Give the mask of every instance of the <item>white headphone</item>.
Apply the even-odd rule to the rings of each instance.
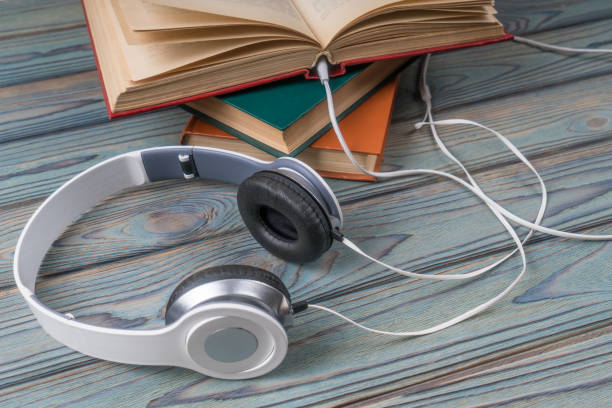
[[[88,355],[117,362],[148,365],[168,365],[184,367],[215,377],[234,379],[255,377],[266,373],[278,365],[286,355],[288,342],[285,329],[291,325],[294,314],[309,308],[318,308],[345,317],[326,307],[305,302],[292,303],[290,293],[277,276],[262,269],[241,265],[228,265],[201,270],[184,279],[173,292],[166,307],[166,326],[160,329],[134,330],[107,328],[79,322],[72,315],[59,313],[47,307],[35,296],[35,283],[40,265],[49,247],[68,225],[99,201],[122,189],[162,180],[204,178],[239,184],[237,198],[239,211],[251,234],[270,252],[287,261],[303,263],[318,258],[336,240],[372,260],[341,233],[343,218],[337,199],[325,181],[307,165],[293,158],[281,158],[269,163],[232,152],[208,148],[178,146],[149,149],[123,154],[107,160],[72,178],[45,200],[28,221],[17,243],[14,262],[14,276],[18,288],[41,325],[51,336],[69,347]],[[399,333],[377,332],[405,336],[419,335],[433,332],[461,321],[493,304],[511,289],[512,285],[498,295],[474,309],[444,323],[425,330]],[[464,278],[476,275],[421,275],[393,268],[409,276],[442,280]],[[521,244],[513,229],[504,223],[516,242]]]
[[[17,243],[14,261],[14,276],[18,288],[41,325],[51,336],[69,347],[86,354],[103,359],[132,364],[181,366],[212,376],[233,379],[255,377],[271,370],[283,360],[288,345],[285,327],[291,324],[294,312],[288,291],[277,277],[271,273],[254,267],[233,265],[200,271],[182,282],[173,293],[166,309],[166,327],[150,330],[129,330],[109,328],[86,324],[48,308],[35,296],[35,283],[41,261],[49,247],[68,225],[100,200],[122,189],[160,180],[203,177],[242,185],[239,193],[240,211],[249,221],[256,237],[263,240],[267,247],[286,259],[304,261],[329,248],[335,232],[342,226],[342,214],[334,195],[318,174],[297,160],[290,158],[282,158],[270,163],[222,150],[179,146],[149,149],[123,154],[107,160],[74,177],[45,200],[28,221]],[[281,202],[269,202],[269,186],[288,197]],[[319,224],[308,225],[309,217],[320,217]],[[292,240],[283,234],[295,234]],[[314,237],[320,238],[315,242],[308,242]]]

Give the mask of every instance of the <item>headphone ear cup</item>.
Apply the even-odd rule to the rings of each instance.
[[[166,307],[166,324],[173,327],[184,335],[186,357],[193,367],[204,374],[220,378],[235,379],[252,378],[269,372],[281,363],[286,355],[288,346],[288,340],[285,327],[291,324],[293,315],[288,291],[279,278],[267,271],[255,267],[239,265],[226,265],[198,271],[180,282],[172,294]]]
[[[238,207],[243,220],[254,238],[271,253],[284,260],[297,263],[303,263],[315,260],[328,250],[333,241],[330,221],[318,203],[307,190],[296,182],[281,174],[267,171],[262,171],[256,173],[242,182],[239,187],[237,197]]]
[[[201,270],[190,275],[179,283],[172,293],[166,305],[166,324],[169,324],[178,318],[178,313],[175,317],[173,306],[179,298],[189,291],[204,284],[220,280],[231,279],[247,279],[262,282],[280,291],[287,300],[288,304],[291,304],[290,293],[280,278],[270,272],[260,268],[246,265],[222,265]]]

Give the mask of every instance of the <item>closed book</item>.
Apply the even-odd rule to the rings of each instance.
[[[491,43],[512,38],[496,18],[492,0],[371,0],[349,1],[275,0],[258,1],[244,0],[82,0],[86,19],[110,117],[115,117],[186,102],[298,75],[314,77],[312,69],[320,58],[325,57],[333,66],[331,75],[341,75],[348,66],[380,60],[411,56],[445,50]]]
[[[347,143],[358,163],[368,170],[377,172],[380,168],[394,100],[398,84],[398,77],[393,78],[338,123]],[[323,177],[367,181],[375,181],[373,177],[362,173],[350,163],[336,137],[335,133],[332,128],[295,157],[308,164],[320,173]],[[212,147],[234,151],[268,161],[274,160],[274,156],[228,133],[212,124],[194,116],[188,122],[181,137],[181,144]]]
[[[312,81],[301,78],[293,78],[223,96],[201,99],[182,106],[191,113],[223,130],[260,148],[275,156],[295,156],[331,128],[324,88],[316,81]],[[390,61],[377,62],[364,66],[351,67],[345,75],[331,79],[330,84],[334,97],[336,113],[340,119],[375,92],[388,78],[407,63],[402,58]]]

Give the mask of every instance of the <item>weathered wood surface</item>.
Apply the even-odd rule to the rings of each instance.
[[[537,234],[528,245],[529,273],[508,298],[488,312],[434,335],[404,341],[369,335],[321,312],[307,312],[290,332],[291,350],[281,367],[266,377],[240,382],[218,381],[178,368],[119,365],[90,358],[59,345],[41,330],[14,287],[11,274],[12,251],[21,228],[39,203],[69,177],[104,159],[128,150],[174,143],[187,115],[176,108],[108,123],[78,1],[0,2],[0,178],[0,347],[0,406],[8,406],[430,406],[605,406],[611,396],[612,274],[610,270],[611,244],[564,240]],[[44,301],[83,320],[114,327],[155,327],[162,324],[164,303],[177,282],[193,269],[226,263],[250,263],[280,274],[296,299],[314,297],[370,325],[395,330],[424,327],[474,305],[500,291],[518,271],[518,259],[471,283],[434,283],[403,279],[336,246],[320,260],[308,265],[285,264],[262,250],[246,231],[235,208],[235,188],[217,183],[163,183],[123,193],[99,205],[66,232],[47,256],[38,290]],[[593,233],[611,233],[612,171],[612,59],[608,57],[564,57],[512,43],[434,55],[430,77],[439,118],[461,117],[477,120],[506,133],[531,159],[547,181],[551,195],[545,225]],[[377,183],[330,181],[346,212],[346,234],[388,262],[425,273],[456,273],[487,264],[513,248],[508,237],[477,200],[453,184],[429,176]],[[531,33],[533,38],[571,45],[607,46],[612,13],[607,1],[497,1],[508,31]],[[487,192],[526,218],[534,217],[540,200],[536,181],[501,145],[482,132],[455,127],[440,129],[449,146],[469,165]],[[383,167],[428,167],[456,171],[434,147],[427,132],[411,127],[423,111],[414,94],[417,64],[405,71]]]

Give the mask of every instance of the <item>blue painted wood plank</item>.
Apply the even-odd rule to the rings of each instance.
[[[22,225],[38,203],[72,175],[103,159],[125,150],[170,143],[187,116],[179,111],[167,111],[114,122],[110,125],[58,133],[35,139],[6,143],[0,155],[0,176],[3,180],[5,193],[0,199],[0,208],[6,212],[1,224],[6,231],[4,242],[0,242],[0,259],[7,259],[3,265],[9,268],[10,253]],[[458,108],[449,114],[480,120],[502,131],[528,155],[538,157],[607,139],[612,129],[612,112],[608,107],[612,81],[611,76],[515,96],[497,102],[502,108],[481,113],[488,108],[486,103]],[[52,269],[63,270],[78,267],[73,264],[63,264],[64,255],[81,247],[83,251],[68,259],[78,260],[82,266],[90,262],[106,262],[126,256],[171,247],[179,243],[202,239],[220,227],[220,234],[235,230],[235,223],[224,226],[192,204],[191,188],[187,184],[175,188],[172,201],[165,202],[164,196],[157,196],[159,189],[148,189],[138,196],[123,200],[104,210],[104,214],[117,215],[102,223],[94,214],[83,228],[94,227],[96,239],[103,237],[115,245],[111,248],[83,249],[78,232],[68,232],[57,252],[48,259]],[[430,167],[445,170],[455,170],[454,166],[443,158],[426,130],[415,132],[413,128],[406,136],[408,123],[392,127],[384,162],[385,169]],[[516,162],[515,158],[496,141],[484,132],[467,131],[464,127],[441,128],[444,139],[476,174]],[[436,181],[430,177],[413,177],[374,184],[329,180],[342,203],[347,206],[368,198],[381,197]],[[125,237],[116,224],[129,221],[141,223],[130,228],[130,235]],[[150,221],[144,220],[137,214],[147,214],[148,205],[156,205],[160,210]],[[169,235],[167,230],[174,222],[184,226]],[[531,185],[536,181],[525,172],[526,181]],[[19,199],[27,199],[29,204],[15,206]],[[573,99],[564,98],[558,103],[559,95],[572,95]],[[224,192],[223,187],[217,186],[213,191]],[[202,191],[200,195],[205,200],[208,191]],[[58,163],[57,156],[61,152],[63,160]],[[182,200],[189,204],[181,207]]]
[[[608,0],[578,0],[568,1],[546,0],[496,0],[495,5],[499,18],[508,32],[515,33],[529,33],[556,29],[573,25],[585,26],[594,21],[612,18],[612,9]]]
[[[612,363],[609,352],[612,335],[609,328],[592,331],[563,340],[561,345],[547,345],[531,349],[486,363],[487,367],[475,367],[460,371],[452,372],[448,375],[427,380],[406,388],[401,388],[367,400],[372,405],[426,407],[477,406],[481,407],[504,406],[518,407],[527,406],[583,406],[587,403],[591,406],[607,406],[611,394],[610,385],[612,378],[601,374],[612,371]]]
[[[32,385],[26,390],[15,389],[8,397],[23,404],[43,398],[52,388],[55,403],[79,402],[96,406],[120,401],[125,404],[179,404],[214,402],[222,406],[234,404],[253,406],[276,404],[329,406],[406,387],[411,394],[434,392],[445,384],[426,384],[433,378],[483,366],[483,376],[490,362],[499,360],[504,363],[495,367],[511,371],[523,361],[528,363],[538,348],[547,347],[565,362],[571,357],[563,358],[566,338],[575,338],[575,344],[586,343],[579,336],[589,329],[591,338],[602,336],[597,327],[609,327],[612,316],[609,295],[593,293],[588,286],[581,289],[587,296],[569,295],[565,292],[583,277],[588,277],[595,287],[606,277],[590,274],[591,268],[604,265],[606,258],[600,244],[575,253],[576,249],[584,244],[563,244],[530,249],[529,254],[533,261],[532,271],[516,292],[530,294],[514,304],[507,301],[496,307],[494,316],[479,317],[436,335],[404,341],[369,335],[325,315],[311,313],[299,319],[297,325],[291,332],[292,348],[288,358],[279,370],[268,376],[250,381],[232,382],[207,379],[185,370],[159,367],[137,367],[92,361],[69,372],[53,372],[54,366],[32,367],[28,372],[14,363],[11,368],[24,382]],[[417,293],[422,295],[416,299],[406,293],[411,284],[402,283],[395,285],[381,285],[364,292],[347,294],[330,303],[355,317],[364,318],[367,324],[398,329],[416,325],[417,312],[432,293],[440,289],[423,287]],[[484,290],[499,290],[517,270],[511,266],[486,279],[470,284],[472,293],[482,296]],[[30,347],[51,342],[39,329],[32,330],[19,323],[19,330],[28,330],[27,343]],[[572,270],[553,285],[545,284],[551,257],[561,270]],[[458,296],[448,291],[445,304],[460,304],[467,307],[465,294]],[[66,278],[56,284],[56,295],[61,294],[60,285],[69,282]],[[598,371],[595,376],[601,378],[605,371]],[[135,302],[130,302],[124,305],[129,309]],[[503,359],[516,354],[516,359]]]
[[[143,324],[143,316],[151,316],[149,324],[159,322],[162,310],[156,309],[155,304],[159,307],[180,276],[174,273],[172,267],[179,264],[184,268],[190,268],[185,259],[204,265],[216,262],[225,263],[238,257],[243,262],[269,267],[284,275],[298,295],[307,293],[317,286],[348,288],[342,281],[347,279],[362,283],[381,275],[380,267],[366,266],[347,253],[331,253],[319,263],[305,267],[287,270],[275,260],[251,243],[240,248],[240,239],[226,235],[217,240],[213,247],[205,242],[197,243],[147,257],[123,261],[116,265],[108,264],[45,281],[41,288],[44,300],[63,310],[69,310],[91,321],[112,323],[127,326]],[[589,274],[593,270],[601,269],[601,262],[607,262],[606,250],[610,247],[609,243],[591,245],[579,242],[552,245],[548,242],[540,244],[553,252],[529,252],[536,274],[530,276],[523,291],[527,295],[514,301],[523,306],[523,312],[518,312],[516,304],[506,303],[511,311],[504,322],[499,316],[485,315],[482,320],[470,321],[476,331],[494,324],[507,324],[513,320],[539,340],[550,337],[552,333],[561,333],[579,322],[581,326],[596,323],[607,316],[609,294],[594,292],[594,288],[602,287],[600,279],[607,279],[605,275]],[[407,324],[416,325],[428,323],[422,314],[411,316],[408,321],[402,320],[400,310],[439,310],[440,302],[444,304],[460,304],[468,308],[467,300],[476,302],[476,296],[469,297],[467,293],[483,294],[488,290],[499,290],[499,286],[508,282],[508,274],[516,273],[516,267],[509,266],[499,272],[452,292],[440,291],[440,285],[409,283],[392,279],[378,280],[375,286],[345,290],[343,295],[337,294],[326,301],[351,313],[356,317],[369,317],[365,322],[382,327],[388,324],[397,329]],[[364,225],[350,231],[352,235],[361,233],[365,237],[373,237],[384,225],[386,233],[398,236],[402,231],[389,231],[389,225],[398,226],[397,219],[406,213],[405,203],[414,203],[415,211],[435,212],[441,218],[422,225],[423,231],[440,230],[435,224],[446,219],[475,225],[482,216],[476,204],[470,204],[469,195],[458,193],[453,186],[442,183],[408,191],[390,200],[384,199],[356,203],[351,206],[351,223],[363,219]],[[567,177],[556,182],[561,184],[564,199],[568,200],[560,207],[565,209],[563,216],[572,221],[579,219],[573,211],[586,211],[590,216],[593,208],[589,205],[576,206],[571,194],[566,193],[573,183],[579,183],[574,188],[584,191],[586,186],[592,186],[591,178],[601,178],[610,159],[595,160],[599,152],[607,151],[608,158],[612,147],[606,141],[602,141],[597,149],[588,145],[568,155],[562,152],[552,157],[543,157],[538,165],[543,168],[542,162],[548,163],[550,174],[566,173]],[[345,333],[346,325],[340,324],[338,329],[329,329],[318,327],[314,334],[311,329],[312,325],[330,324],[332,328],[339,325],[331,318],[311,314],[299,328],[307,339],[296,344],[307,344],[314,341],[318,348],[338,344],[328,356],[342,356],[340,350],[363,342],[360,332]],[[299,400],[300,404],[314,398],[319,404],[325,402],[328,395],[334,395],[342,384],[361,389],[365,383],[373,387],[371,370],[381,369],[365,362],[355,365],[355,361],[346,361],[341,368],[335,359],[332,372],[325,375],[330,386],[314,396],[306,390]],[[32,333],[31,344],[39,348],[46,343],[54,344],[38,327],[22,304],[18,310],[14,308],[20,303],[15,293],[15,299],[7,298],[3,310],[14,313],[10,329],[20,335],[25,329]],[[272,382],[289,375],[293,382],[298,374],[307,379],[320,378],[320,360],[310,360],[302,353],[293,357],[290,367]],[[380,247],[393,263],[404,262],[407,252],[396,245],[397,241],[379,236],[377,240],[371,240],[364,245]],[[528,336],[517,336],[513,331],[514,325],[509,325],[508,339],[495,341],[490,338],[482,339],[483,343],[468,352],[463,357],[471,356],[475,353],[497,350],[506,342],[527,341]],[[493,177],[499,170],[489,170],[490,175],[483,174],[484,178],[492,183],[487,189],[499,193],[501,189],[514,189],[505,178]],[[558,319],[549,331],[537,325],[542,320],[548,320],[534,313],[536,306],[541,306],[545,314],[553,313]],[[553,299],[571,302],[570,313],[557,316],[559,306],[540,301],[551,298],[551,293],[558,293]],[[377,373],[381,382],[397,384],[399,372],[403,372],[406,377],[399,377],[406,381],[414,377],[395,367],[388,376]],[[51,357],[60,352],[52,361],[60,360],[60,364],[69,364],[74,357],[68,351],[50,347]],[[197,401],[211,397],[210,392],[203,393],[202,387],[210,388],[210,381],[198,382],[196,388],[189,388],[188,393],[197,393]],[[387,361],[392,354],[386,341],[375,356],[385,356],[385,367],[395,364],[396,360]],[[520,198],[521,207],[535,207],[537,195],[532,193]],[[378,218],[376,223],[364,218],[364,214],[378,213],[384,207],[387,219]],[[419,245],[431,251],[431,247],[426,241],[405,241],[407,248]],[[579,275],[566,273],[549,280],[550,271],[573,271],[580,267]],[[431,260],[418,255],[415,260],[417,269],[428,266]],[[154,268],[167,276],[162,283],[159,273],[150,277],[144,267]],[[415,214],[417,227],[424,220],[434,219],[430,214]],[[341,268],[351,272],[337,275],[332,267],[337,262],[345,265]],[[418,206],[419,197],[432,197],[431,206]],[[14,374],[25,370],[23,379],[28,377],[28,366],[12,366]],[[410,232],[422,237],[422,233],[402,223],[401,228],[410,228]],[[585,263],[585,255],[592,251],[592,261]],[[277,389],[286,387],[285,383],[267,386]],[[573,297],[565,294],[567,288],[574,288]],[[35,376],[51,375],[47,368]],[[513,172],[506,168],[504,172],[510,180]],[[455,330],[465,335],[466,325]],[[215,382],[215,387],[226,387],[225,382]],[[454,249],[452,237],[448,236],[450,250]],[[274,394],[274,398],[290,398],[281,394]],[[442,360],[446,365],[455,360],[451,358]],[[249,401],[254,395],[249,394],[241,397]],[[609,186],[599,186],[601,191],[609,191]],[[570,269],[562,264],[567,261],[572,261]],[[105,294],[103,299],[94,297],[101,292]],[[579,288],[575,282],[589,283]],[[588,302],[582,305],[576,304],[572,300]],[[461,226],[458,232],[462,235],[466,228]],[[311,379],[304,387],[314,386]],[[382,298],[392,303],[378,303]],[[92,272],[96,277],[92,287]],[[150,292],[154,286],[158,288],[155,293]],[[393,245],[391,251],[385,249],[389,245]],[[166,391],[175,396],[177,391]],[[452,343],[451,336],[444,341]],[[356,351],[357,355],[362,355],[364,351]],[[114,311],[112,315],[108,314],[109,308]],[[511,190],[506,194],[515,196]],[[408,295],[417,295],[417,300]],[[332,339],[323,336],[328,333]],[[579,296],[580,292],[589,296]],[[66,298],[65,293],[73,294]],[[554,186],[551,191],[556,195]]]
[[[598,406],[609,399],[610,335],[612,318],[609,263],[610,243],[583,243],[536,236],[528,248],[531,270],[514,295],[489,312],[435,335],[402,342],[368,335],[322,313],[306,313],[291,332],[292,352],[277,372],[254,381],[234,382],[211,380],[181,369],[119,365],[93,359],[62,347],[42,332],[14,288],[10,279],[12,251],[19,230],[39,202],[62,182],[93,163],[128,149],[172,143],[187,117],[177,109],[106,124],[100,96],[84,36],[78,2],[50,1],[0,2],[0,78],[13,85],[0,89],[0,302],[0,406],[200,406],[338,406],[442,406],[473,405],[546,406],[564,404]],[[67,232],[46,260],[45,272],[78,270],[44,279],[39,285],[44,301],[92,322],[127,327],[160,325],[166,297],[187,270],[207,265],[237,261],[261,266],[283,276],[297,296],[322,296],[324,301],[373,326],[399,329],[427,325],[460,307],[468,308],[487,293],[501,289],[517,271],[517,260],[470,284],[426,283],[402,279],[336,248],[311,266],[286,265],[262,250],[247,234],[237,217],[232,188],[216,184],[202,185],[207,190],[195,191],[185,182],[133,191],[99,207]],[[611,125],[609,60],[604,57],[557,58],[514,44],[503,44],[507,50],[485,60],[475,49],[434,56],[431,75],[440,119],[453,116],[473,118],[503,131],[529,153],[548,181],[552,191],[549,224],[595,232],[610,230],[610,199]],[[479,203],[450,184],[423,177],[375,184],[334,181],[332,185],[348,210],[347,231],[369,250],[394,263],[420,271],[452,273],[485,264],[510,247],[500,228],[486,221]],[[538,32],[537,39],[602,46],[608,39],[609,6],[603,0],[497,2],[507,28]],[[534,213],[539,200],[533,179],[483,133],[446,128],[441,131],[460,157],[465,158],[491,194],[525,216]],[[436,153],[425,131],[414,132],[409,119],[423,110],[409,95],[414,77],[408,71],[396,112],[384,166],[453,168]]]
[[[78,0],[8,0],[0,3],[0,38],[7,39],[23,36],[31,35],[70,28],[76,25],[82,25],[83,21],[82,9]]]
[[[95,64],[86,28],[81,23],[79,27],[46,32],[44,34],[20,36],[5,41],[0,40],[0,88],[8,86],[59,77],[82,72],[87,72],[95,70]]]
[[[571,56],[544,51],[515,42],[506,42],[484,46],[435,54],[431,58],[428,80],[433,96],[433,104],[436,111],[470,103],[488,101],[494,108],[496,99],[522,92],[527,92],[564,83],[608,74],[612,72],[612,55],[606,54],[573,55]],[[538,41],[572,47],[612,48],[612,40],[609,33],[612,19],[605,19],[585,25],[577,25],[527,36]],[[418,82],[414,81],[402,81],[398,101],[392,120],[401,122],[416,116],[422,116],[421,102],[418,93]],[[409,78],[416,78],[419,66],[410,66],[407,73]]]
[[[98,125],[72,129],[49,135],[43,135],[39,138],[21,139],[3,146],[3,158],[0,164],[0,168],[4,176],[2,205],[8,205],[31,199],[44,197],[52,186],[58,187],[69,175],[74,175],[93,164],[120,153],[141,148],[176,144],[177,137],[189,116],[186,112],[179,110],[166,110],[128,120],[118,120]],[[43,159],[34,164],[37,158]],[[28,193],[23,189],[27,186]]]
[[[76,0],[10,0],[0,2],[0,87],[50,78],[95,69],[91,48],[80,2]]]
[[[92,126],[109,121],[101,92],[98,78],[95,72],[91,71],[80,74],[70,75],[57,78],[17,85],[0,89],[0,143],[21,139],[37,137],[44,138],[48,135],[67,129]],[[157,118],[153,116],[149,119],[154,122]]]

